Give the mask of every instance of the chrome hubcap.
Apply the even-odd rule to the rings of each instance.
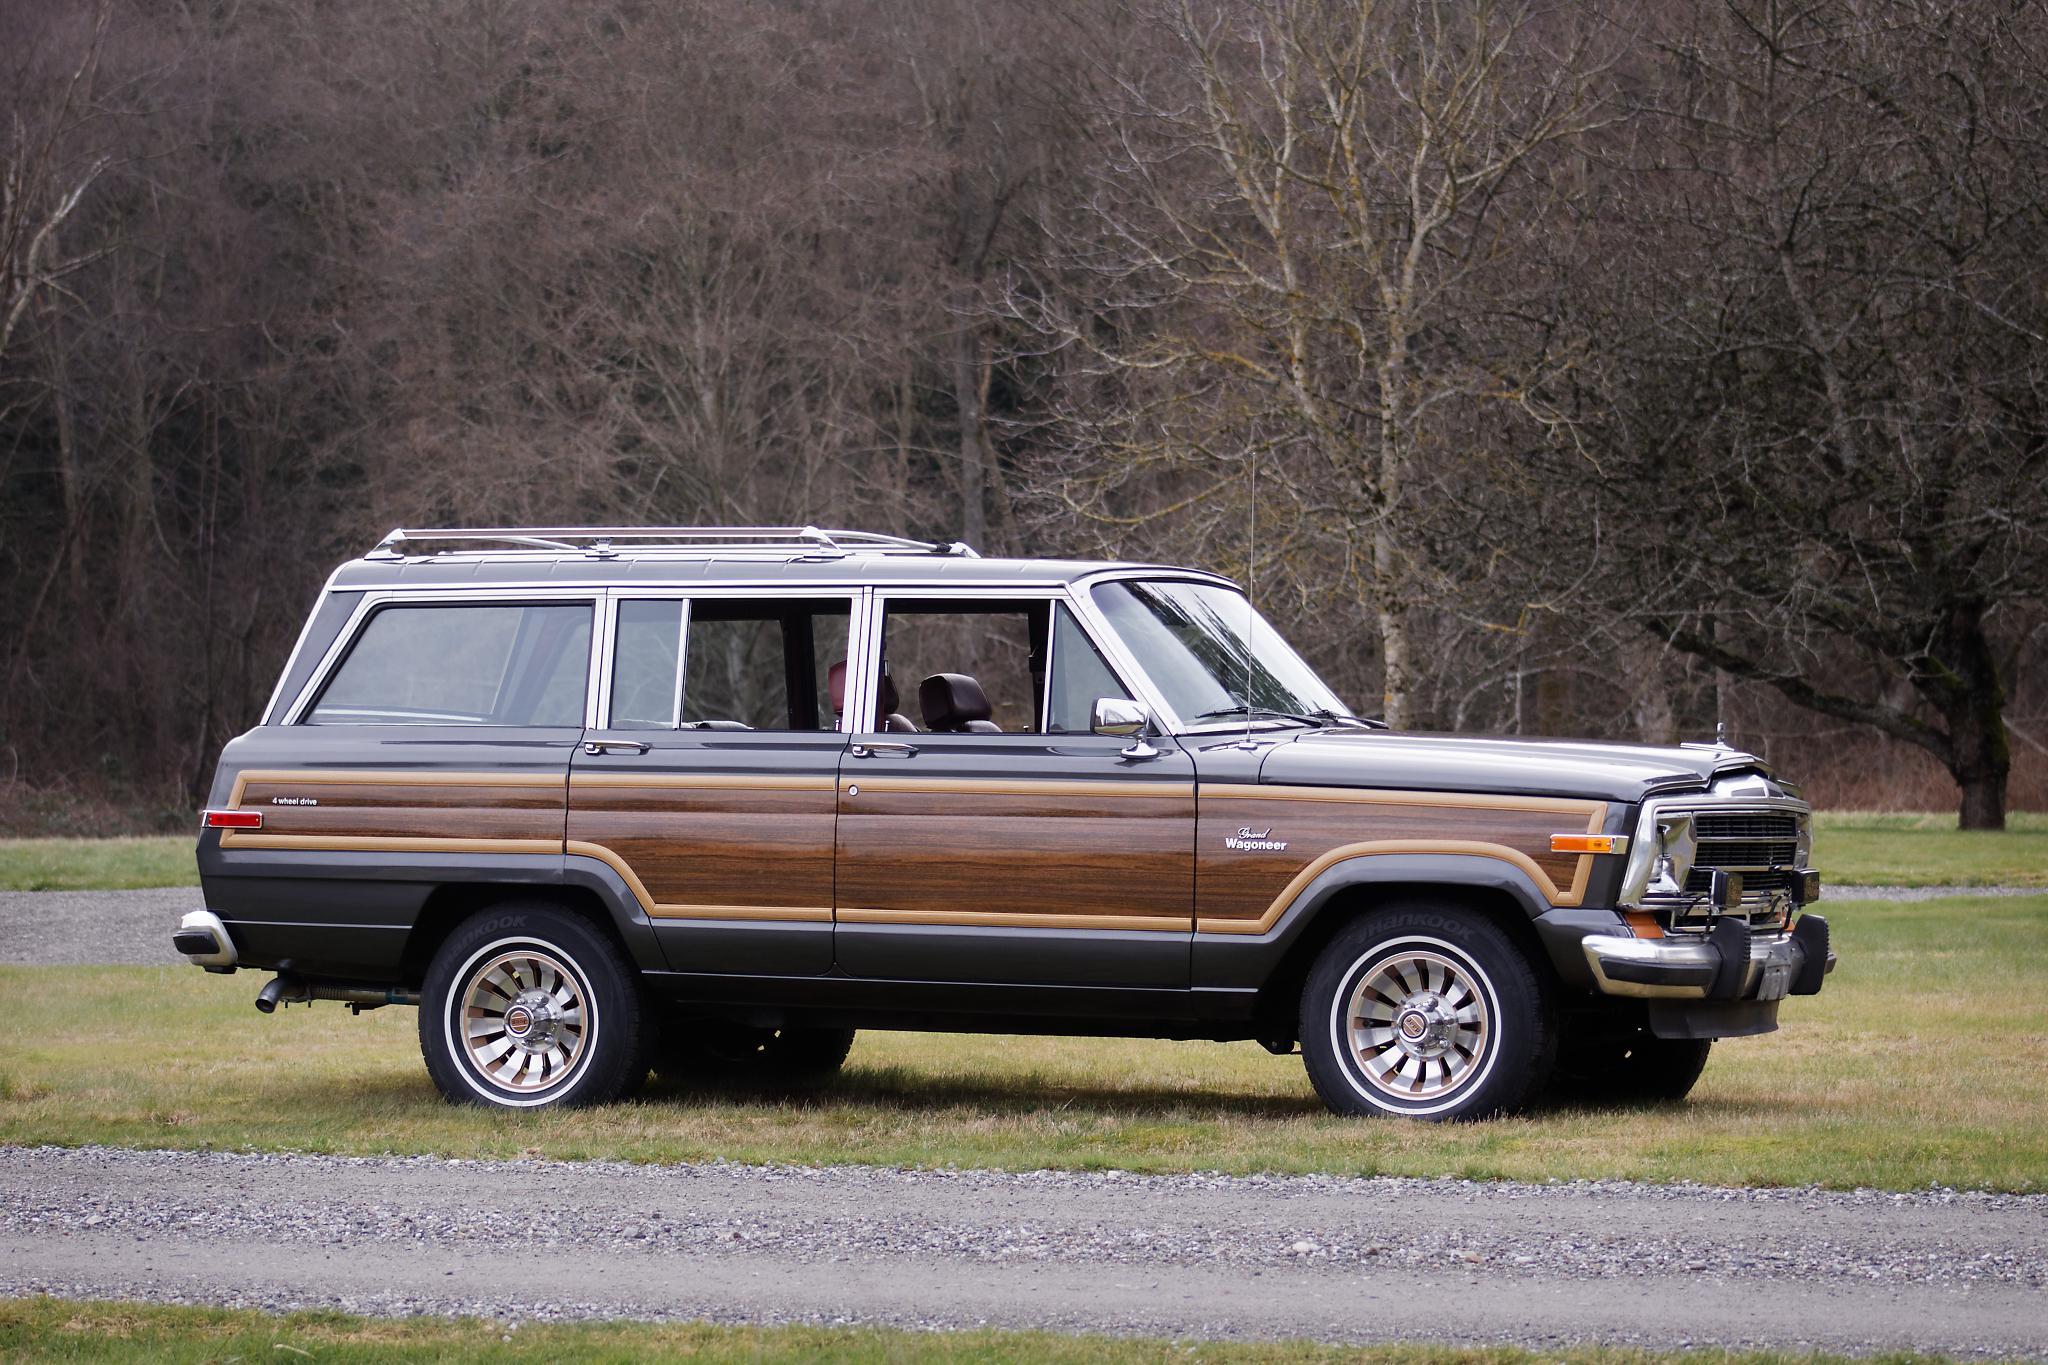
[[[581,1057],[589,1036],[587,1004],[580,981],[557,957],[538,949],[524,948],[492,956],[471,975],[463,993],[462,1026],[470,1065],[501,1087],[528,1093],[546,1090],[566,1080]]]
[[[1369,1083],[1392,1096],[1409,1100],[1437,1098],[1465,1084],[1477,1073],[1490,1037],[1490,1018],[1485,996],[1467,968],[1440,953],[1410,948],[1380,961],[1364,971],[1348,1002],[1349,1035],[1356,1060]]]

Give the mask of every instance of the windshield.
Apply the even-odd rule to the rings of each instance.
[[[1351,716],[1348,709],[1238,591],[1215,585],[1168,581],[1118,581],[1094,587],[1093,600],[1183,723],[1193,726],[1243,722],[1249,706],[1252,719],[1298,717],[1317,721]]]

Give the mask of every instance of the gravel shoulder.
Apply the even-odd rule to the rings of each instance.
[[[1547,1186],[1339,1177],[1242,1177],[479,1161],[0,1148],[0,1291],[289,1309],[315,1306],[381,1314],[432,1312],[537,1319],[599,1316],[952,1327],[983,1325],[1192,1337],[1694,1346],[2048,1356],[2048,1197],[1944,1192],[1893,1194],[1578,1183]]]
[[[139,890],[0,892],[0,965],[180,965],[185,960],[171,948],[170,937],[182,913],[205,904],[200,888],[187,886]]]

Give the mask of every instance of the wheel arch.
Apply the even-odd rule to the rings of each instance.
[[[1522,870],[1507,861],[1462,854],[1403,854],[1354,857],[1331,865],[1297,895],[1268,931],[1260,935],[1196,934],[1194,984],[1253,989],[1262,1039],[1291,1039],[1296,1030],[1300,994],[1318,954],[1344,927],[1377,908],[1406,900],[1452,905],[1478,915],[1499,927],[1526,957],[1541,981],[1554,985],[1558,979],[1554,963],[1534,925],[1534,919],[1552,908],[1546,896]]]
[[[560,882],[477,880],[444,882],[434,887],[421,906],[406,939],[400,964],[403,981],[416,987],[422,982],[435,953],[462,922],[483,909],[510,900],[543,901],[587,920],[616,943],[639,970],[662,970],[666,965],[647,916],[617,873],[593,859],[568,858]]]

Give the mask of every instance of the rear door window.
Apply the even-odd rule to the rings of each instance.
[[[684,602],[674,599],[635,599],[620,602],[614,641],[608,728],[620,730],[711,729],[715,730],[830,731],[839,725],[833,679],[844,672],[851,607],[850,599],[748,599],[705,597]]]
[[[304,720],[311,724],[381,724],[579,727],[583,724],[593,615],[591,603],[462,604],[382,606],[370,617]]]

